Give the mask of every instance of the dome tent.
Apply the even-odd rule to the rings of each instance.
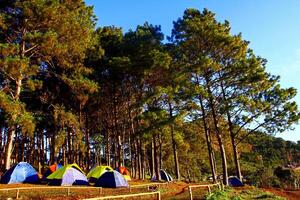
[[[77,164],[73,163],[75,164],[70,164],[63,167],[57,170],[47,177],[48,182],[49,180],[49,185],[59,185],[63,186],[78,185],[88,185],[88,181],[84,173]]]
[[[41,179],[46,180],[47,178],[47,177],[57,170],[63,167],[61,164],[54,164],[52,165],[47,169],[43,175],[43,178]]]
[[[129,185],[126,179],[118,172],[114,170],[112,171],[108,171],[101,175],[100,178],[97,179],[95,183],[95,186],[109,188],[125,187],[129,187]]]
[[[114,171],[112,170],[114,169],[109,166],[95,166],[97,167],[93,167],[87,175],[87,180],[88,178],[89,182],[93,183],[97,182],[95,181],[100,178],[105,172],[110,171]]]
[[[20,162],[12,167],[7,171],[4,174],[1,179],[1,183],[7,184],[20,183],[37,183],[39,180],[37,172],[31,165],[26,162]]]
[[[239,187],[243,186],[243,184],[240,180],[239,178],[238,180],[238,178],[234,176],[230,176],[228,179],[229,186],[234,187]]]
[[[165,170],[161,169],[160,172],[161,180],[168,182],[172,182],[173,180],[173,179]],[[156,175],[154,175],[151,180],[152,181],[157,181]]]
[[[131,179],[130,174],[126,167],[124,167],[120,166],[122,167],[117,167],[116,170],[117,171],[122,174],[127,181],[130,181]]]

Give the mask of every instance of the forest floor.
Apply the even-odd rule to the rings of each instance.
[[[278,196],[284,197],[290,200],[300,200],[300,193],[299,189],[298,191],[289,191],[276,188],[266,188],[268,189],[263,189],[263,190],[274,194]]]
[[[47,190],[48,189],[39,189],[21,190],[19,195],[21,199],[28,199],[47,200],[51,199],[58,200],[64,200],[79,199],[96,197],[103,196],[118,195],[134,193],[149,192],[148,187],[140,188],[132,188],[131,192],[127,189],[111,189],[103,188],[102,195],[99,195],[99,190],[92,187],[87,189],[80,189],[80,187],[73,187],[70,192],[70,196],[67,195],[67,189],[64,188]],[[276,189],[271,188],[267,189],[258,189],[254,187],[248,186],[230,190],[230,195],[239,196],[243,199],[274,199],[268,194],[272,193],[278,196],[283,197],[289,200],[300,200],[300,191],[287,191]],[[182,182],[176,182],[174,183],[166,184],[162,185],[158,188],[150,188],[150,190],[158,190],[161,192],[163,200],[185,200],[189,199],[188,185],[196,185],[194,184],[189,184]],[[194,188],[193,191],[193,199],[196,200],[204,199],[207,192],[207,188]],[[14,184],[8,185],[0,184],[0,189],[8,188],[25,187],[41,187],[45,185],[18,184]],[[16,196],[16,191],[0,191],[0,199],[8,199],[9,197],[14,199]],[[129,185],[140,185],[150,183],[145,181],[131,181]],[[134,199],[153,199],[153,197],[146,198],[146,197]]]

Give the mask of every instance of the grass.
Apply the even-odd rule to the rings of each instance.
[[[286,200],[285,198],[279,197],[271,193],[262,191],[262,190],[252,187],[254,188],[248,188],[244,190],[235,190],[231,188],[227,188],[226,190],[222,191],[217,191],[211,194],[206,196],[206,200]]]

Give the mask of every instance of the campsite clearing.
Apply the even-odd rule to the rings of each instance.
[[[39,187],[46,187],[41,185],[23,184],[13,184],[9,185],[5,184],[0,184],[0,189],[9,188],[21,188],[28,187],[28,190],[20,190],[19,196],[23,199],[52,199],[57,200],[62,199],[66,200],[88,198],[98,197],[102,196],[121,195],[153,191],[157,190],[161,192],[162,199],[171,200],[184,200],[189,199],[189,195],[188,186],[196,184],[189,184],[182,182],[177,182],[159,185],[145,181],[133,181],[129,184],[133,186],[130,190],[127,188],[118,188],[116,189],[102,188],[102,194],[101,196],[99,188],[93,187],[82,187],[76,186],[70,187],[69,197],[67,187],[54,188],[50,189],[52,186],[45,186],[50,188],[48,189],[39,189]],[[280,196],[284,197],[288,199],[294,200],[300,197],[300,191],[289,192],[287,191],[278,191],[273,189],[266,190]],[[261,190],[254,187],[249,187],[242,187],[232,190],[237,194],[241,194],[245,195],[249,194],[253,194],[253,191],[259,191],[264,192],[265,190]],[[207,188],[198,188],[193,191],[193,199],[196,200],[204,199],[207,192]],[[15,198],[16,196],[16,190],[14,191],[0,191],[0,199],[4,199],[8,197]],[[153,197],[146,198],[146,197],[142,199],[153,199]],[[216,189],[212,189],[213,192]],[[206,183],[200,183],[203,184],[208,184]]]

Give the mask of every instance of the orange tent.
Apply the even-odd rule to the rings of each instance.
[[[126,180],[131,180],[129,171],[125,168],[127,167],[124,167],[120,166],[122,167],[117,167],[116,170],[117,171],[121,174],[123,175]]]

